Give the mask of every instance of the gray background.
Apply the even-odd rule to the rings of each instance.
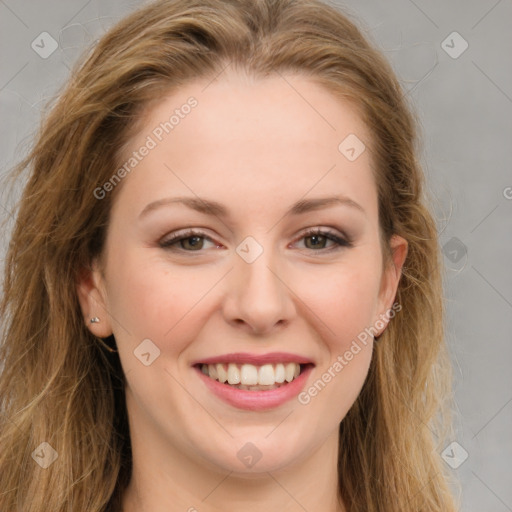
[[[434,205],[446,266],[445,293],[448,310],[447,339],[455,369],[456,431],[453,440],[460,444],[445,451],[446,460],[461,483],[463,512],[512,512],[511,459],[512,453],[512,343],[512,172],[512,67],[510,58],[512,45],[512,2],[508,0],[456,1],[392,0],[385,3],[374,0],[338,2],[357,21],[367,34],[387,55],[418,112],[422,127],[424,148],[421,156]],[[69,76],[69,69],[85,46],[97,40],[115,21],[142,3],[128,0],[32,0],[0,0],[0,165],[0,181],[25,152],[38,126],[42,107],[59,89]],[[0,192],[0,220],[7,221],[2,237],[0,257],[4,254],[15,197],[2,188]],[[51,40],[41,32],[48,32],[59,45],[49,57],[43,58],[30,46],[34,40],[40,52],[49,51]],[[465,451],[470,456],[462,463]]]

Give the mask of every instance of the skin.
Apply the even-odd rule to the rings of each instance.
[[[226,502],[248,511],[346,510],[337,497],[338,426],[362,389],[372,355],[373,339],[305,406],[294,399],[274,409],[256,412],[237,409],[216,398],[204,385],[191,365],[194,360],[234,352],[263,353],[285,351],[309,357],[316,364],[304,389],[308,388],[348,349],[358,334],[374,324],[393,304],[408,244],[398,236],[392,238],[393,261],[384,269],[379,236],[377,193],[369,149],[351,163],[337,148],[348,133],[370,142],[370,133],[353,108],[305,77],[287,75],[255,80],[241,74],[224,72],[215,82],[194,82],[174,92],[148,111],[144,127],[126,149],[126,157],[143,144],[154,128],[193,95],[199,103],[124,179],[116,192],[104,254],[77,286],[86,324],[97,337],[114,334],[127,382],[126,394],[133,454],[133,476],[124,499],[124,511],[222,511]],[[220,201],[230,212],[227,218],[196,212],[182,205],[165,205],[139,217],[148,203],[179,195]],[[297,215],[284,215],[297,200],[345,194],[365,210],[339,204]],[[327,239],[304,238],[304,229],[317,227],[353,237],[353,247],[342,247]],[[264,250],[253,263],[248,263],[235,252],[246,236],[252,236]],[[203,231],[207,238],[177,242],[172,249],[160,247],[159,242],[190,227]],[[133,353],[142,340],[150,338],[161,354],[147,367]],[[261,452],[261,459],[250,469],[239,460],[236,453],[249,441]],[[87,320],[95,315],[102,319],[93,325]]]

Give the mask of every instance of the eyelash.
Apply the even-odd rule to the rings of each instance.
[[[304,232],[299,240],[313,236],[322,236],[335,243],[336,247],[317,249],[319,250],[309,249],[310,251],[328,253],[339,250],[343,248],[348,248],[353,247],[352,241],[341,237],[329,230],[317,228],[314,228]],[[160,247],[167,250],[189,252],[189,253],[202,252],[202,250],[192,251],[180,248],[177,249],[172,247],[174,245],[183,240],[193,237],[200,237],[212,242],[214,241],[204,233],[193,229],[190,229],[184,232],[175,234],[166,240],[159,242]]]

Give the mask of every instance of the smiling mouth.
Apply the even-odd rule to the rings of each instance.
[[[297,378],[306,368],[314,365],[310,363],[306,364],[302,364],[291,362],[286,363],[268,364],[260,365],[227,363],[207,364],[198,364],[194,366],[204,374],[214,380],[232,388],[249,391],[258,391],[271,390],[285,386]]]

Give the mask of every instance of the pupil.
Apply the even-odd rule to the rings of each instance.
[[[190,246],[195,247],[197,247],[201,242],[201,237],[197,236],[191,236],[193,237],[189,237],[187,240]],[[192,243],[189,241],[193,241]],[[194,241],[195,239],[195,243]]]
[[[325,238],[321,235],[311,235],[310,238],[315,241],[317,241],[312,244],[315,246],[319,245],[319,239],[321,239]],[[321,240],[320,241],[320,246],[321,244]]]

